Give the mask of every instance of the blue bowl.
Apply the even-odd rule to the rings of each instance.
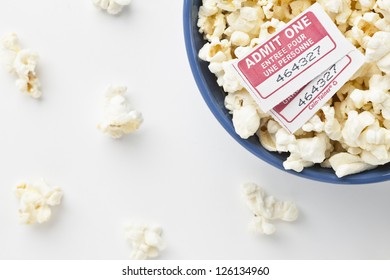
[[[333,169],[323,168],[317,165],[309,168],[305,168],[303,172],[299,173],[292,171],[286,171],[283,166],[283,160],[284,162],[289,154],[279,154],[274,152],[270,152],[263,148],[256,135],[246,140],[239,137],[236,133],[233,126],[231,117],[224,105],[224,100],[225,94],[222,88],[218,86],[215,75],[208,70],[208,63],[203,61],[198,58],[198,52],[205,43],[203,37],[198,31],[197,22],[198,10],[203,0],[184,0],[183,20],[184,22],[184,33],[187,53],[194,78],[203,97],[209,108],[220,123],[233,138],[244,147],[259,158],[277,168],[289,173],[312,180],[338,184],[365,184],[390,180],[390,169],[388,164],[369,171],[340,178],[335,175]]]

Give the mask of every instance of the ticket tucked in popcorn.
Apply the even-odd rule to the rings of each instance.
[[[324,104],[339,90],[364,63],[365,59],[363,55],[357,49],[356,51],[351,52],[322,73],[301,89],[290,96],[271,110],[269,112],[281,125],[291,133],[293,133],[304,125],[317,111],[321,109]]]
[[[316,3],[298,16],[266,41],[258,46],[250,53],[237,61],[233,66],[242,80],[243,84],[251,94],[263,111],[267,112],[307,84],[325,70],[348,54],[356,49],[341,33],[336,26],[318,3]]]

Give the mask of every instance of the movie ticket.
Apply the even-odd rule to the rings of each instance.
[[[327,102],[350,78],[363,64],[365,60],[364,56],[357,50],[348,54],[317,77],[308,84],[285,100],[270,111],[270,114],[285,128],[291,133],[293,133],[301,127]]]
[[[316,3],[299,15],[288,24],[269,39],[257,47],[250,53],[233,64],[245,87],[254,98],[262,110],[266,112],[273,108],[288,97],[311,81],[311,80],[352,51],[356,49],[341,33],[336,26],[318,3]]]

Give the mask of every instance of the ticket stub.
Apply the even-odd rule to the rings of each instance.
[[[263,111],[267,112],[288,97],[295,91],[303,87],[327,68],[356,48],[344,37],[330,18],[318,3],[316,3],[299,15],[288,24],[269,39],[259,46],[249,54],[239,60],[233,65],[244,85]]]
[[[271,110],[269,112],[279,123],[291,133],[293,133],[304,125],[353,75],[364,63],[365,59],[363,55],[357,49],[340,60],[318,76],[308,84],[294,94],[290,96],[281,103]]]

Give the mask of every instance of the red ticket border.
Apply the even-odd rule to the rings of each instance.
[[[280,119],[278,116],[282,117],[287,123],[291,123],[303,113],[306,109],[308,107],[315,101],[318,96],[322,94],[337,77],[344,72],[347,67],[352,63],[352,59],[349,55],[345,56],[349,59],[349,61],[334,78],[330,81],[329,82],[327,86],[319,93],[303,108],[292,120],[289,120],[282,114],[274,111],[274,113],[273,115],[279,119],[280,121]],[[297,94],[297,96],[293,98],[293,100],[299,96],[299,94]]]

